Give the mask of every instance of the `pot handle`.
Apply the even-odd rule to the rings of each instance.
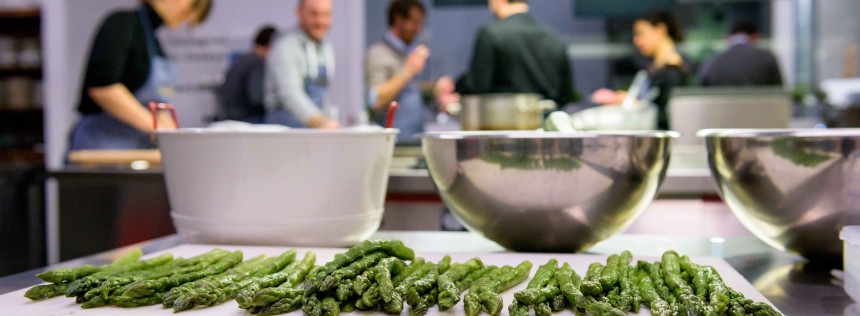
[[[546,99],[537,102],[537,105],[540,110],[544,112],[548,112],[556,110],[558,106],[557,105],[553,100]]]
[[[158,111],[162,110],[166,110],[171,113],[171,117],[177,129],[179,128],[179,125],[175,109],[173,105],[168,103],[163,103],[149,102],[149,107],[153,120],[153,131],[158,130],[158,121],[157,117]]]

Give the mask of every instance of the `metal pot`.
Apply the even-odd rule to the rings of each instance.
[[[460,106],[454,105],[448,108],[452,114],[459,115],[462,130],[531,130],[541,128],[545,113],[554,110],[557,106],[555,102],[548,100],[537,94],[517,93],[497,93],[491,94],[465,95],[461,99]]]

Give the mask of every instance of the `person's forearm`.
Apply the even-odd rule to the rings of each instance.
[[[401,71],[380,85],[376,86],[376,95],[375,102],[373,105],[373,111],[377,112],[383,110],[390,102],[394,100],[397,96],[406,86],[412,78],[406,71]]]
[[[146,110],[128,89],[123,85],[118,83],[109,86],[88,88],[87,92],[92,99],[106,112],[121,121],[143,132],[151,132],[153,128],[152,116],[150,112]],[[159,123],[159,128],[170,128],[175,127],[173,123],[161,116]]]

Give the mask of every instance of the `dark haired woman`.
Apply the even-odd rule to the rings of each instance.
[[[143,0],[136,10],[114,12],[102,23],[94,39],[86,68],[78,109],[81,116],[70,136],[69,150],[96,149],[145,149],[155,147],[147,134],[153,131],[152,117],[145,106],[150,102],[170,102],[177,77],[175,64],[166,56],[155,34],[157,29],[163,26],[174,30],[186,23],[197,25],[206,19],[211,8],[211,0]],[[174,128],[174,123],[165,116],[159,118],[158,127]]]
[[[672,15],[667,12],[660,11],[648,14],[637,19],[634,24],[633,29],[634,37],[633,41],[638,50],[645,56],[650,58],[651,62],[647,69],[648,79],[642,91],[647,93],[651,88],[659,88],[658,94],[653,103],[658,107],[658,120],[657,125],[658,129],[668,129],[668,120],[666,108],[672,88],[683,83],[686,71],[683,59],[676,49],[676,43],[683,41],[683,32]],[[626,95],[626,91],[616,91],[604,88],[594,92],[591,99],[597,103],[606,105],[611,104],[621,104]]]

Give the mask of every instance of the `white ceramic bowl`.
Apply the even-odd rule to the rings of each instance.
[[[220,131],[201,129],[183,129],[158,133],[174,226],[179,234],[191,242],[268,245],[311,246],[348,246],[366,239],[377,230],[381,221],[390,165],[397,131],[392,129],[327,131],[296,129],[283,131],[255,132]]]

